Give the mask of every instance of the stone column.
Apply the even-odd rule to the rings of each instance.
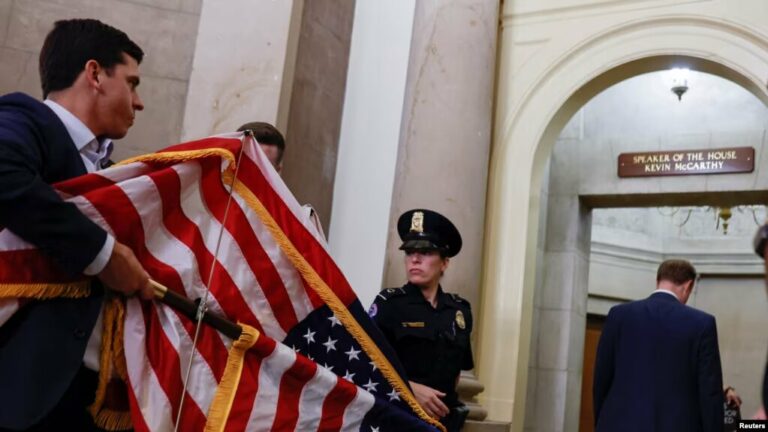
[[[287,110],[284,105],[289,103],[292,86],[292,74],[298,37],[291,37],[292,26],[297,34],[303,0],[274,1],[270,0],[203,0],[182,131],[182,140],[196,139],[219,133],[235,131],[241,124],[251,121],[263,121],[275,124],[279,129],[283,129]]]
[[[330,222],[340,132],[355,4],[355,0],[313,0],[305,2],[303,10],[287,126],[283,132],[287,142],[283,165],[282,177],[301,204],[308,203],[315,208],[326,231]]]
[[[332,210],[328,238],[331,253],[363,304],[367,307],[381,287],[394,180],[396,176],[397,149],[409,62],[415,0],[402,1],[361,1],[355,5],[349,61],[334,184]]]
[[[540,246],[537,250],[537,271],[529,367],[525,422],[525,431],[547,431],[560,432],[572,430],[579,425],[583,355],[586,320],[586,303],[588,286],[589,254],[591,242],[591,210],[582,203],[578,195],[579,189],[578,164],[573,162],[579,160],[578,132],[566,127],[561,135],[550,161],[551,165],[542,190],[542,201],[547,208],[540,212],[543,228],[539,236]]]
[[[416,4],[402,124],[400,133],[396,175],[392,199],[384,276],[384,286],[401,286],[406,280],[399,238],[395,229],[396,220],[402,212],[415,207],[429,208],[444,214],[458,227],[463,239],[463,249],[451,262],[442,283],[446,291],[458,293],[472,304],[475,316],[480,313],[480,276],[484,230],[487,178],[491,137],[491,126],[499,3],[493,0],[423,0]],[[461,389],[472,390],[464,396],[471,398],[483,388],[470,373],[462,376]],[[477,409],[472,413],[477,419],[485,416],[485,410]],[[474,326],[473,339],[480,329]]]

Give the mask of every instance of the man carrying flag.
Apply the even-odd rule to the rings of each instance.
[[[126,382],[130,414],[105,408],[101,374],[93,412],[115,421],[109,429],[132,427],[138,431],[194,430],[275,431],[301,430],[432,431],[442,428],[421,409],[407,385],[399,361],[367,315],[343,275],[300,216],[302,210],[251,137],[230,134],[183,144],[124,162],[112,168],[55,184],[55,189],[117,239],[131,248],[153,279],[162,282],[161,294],[203,300],[208,312],[239,323],[239,330],[218,332],[208,325],[196,326],[187,314],[159,303],[109,297],[104,310],[104,339],[100,369]],[[78,281],[46,270],[43,255],[3,229],[0,233],[0,286],[11,283],[48,286]],[[15,254],[21,253],[41,271],[16,276],[7,271]]]
[[[130,295],[140,292],[146,297],[151,295],[147,274],[131,250],[81,213],[76,206],[61,199],[50,184],[100,169],[108,163],[112,147],[111,139],[123,138],[133,123],[135,112],[144,109],[136,90],[140,80],[138,66],[144,56],[142,50],[121,31],[96,20],[74,19],[57,22],[46,38],[40,54],[40,71],[44,104],[20,92],[0,97],[0,225],[41,250],[56,263],[57,271],[70,275],[93,275],[110,289]],[[101,341],[99,324],[104,294],[101,284],[95,281],[85,295],[81,290],[74,299],[71,286],[25,293],[19,297],[48,300],[28,301],[11,316],[0,317],[0,430],[97,430],[87,409],[94,399]],[[13,270],[20,275],[36,270],[27,266],[23,255],[16,254],[20,265]],[[0,289],[10,292],[24,288],[13,284],[2,284]]]

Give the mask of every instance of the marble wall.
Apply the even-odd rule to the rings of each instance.
[[[135,124],[125,139],[116,143],[114,156],[116,160],[152,151],[178,142],[180,137],[202,0],[140,0],[131,2],[115,0],[0,0],[0,94],[15,91],[22,91],[41,98],[39,75],[37,70],[39,50],[45,37],[56,20],[71,18],[97,18],[124,31],[145,51],[145,57],[140,69],[142,76],[139,93],[145,103],[145,110],[137,115]]]
[[[696,293],[690,301],[689,305],[706,311],[716,316],[723,374],[724,385],[734,387],[744,401],[741,411],[743,418],[751,418],[761,406],[761,385],[766,357],[766,339],[764,330],[768,322],[766,315],[766,284],[761,274],[750,278],[704,277],[697,286]]]
[[[542,243],[543,249],[537,272],[540,276],[534,296],[532,333],[525,421],[525,430],[536,431],[570,431],[579,421],[579,403],[581,391],[581,374],[583,357],[574,353],[583,351],[585,333],[590,241],[591,237],[591,211],[570,189],[572,179],[562,175],[557,158],[553,158],[549,170],[549,180],[546,194],[542,194],[542,203],[547,207],[542,225],[546,230]]]
[[[665,259],[681,257],[692,262],[704,277],[715,275],[738,278],[743,276],[756,277],[764,272],[763,262],[752,252],[752,236],[765,219],[766,208],[762,206],[733,208],[727,235],[723,232],[722,220],[718,224],[717,209],[706,207],[594,209],[591,245],[589,295],[612,298],[618,301],[645,298],[655,286],[655,277],[658,264]],[[595,310],[590,303],[589,312],[603,314],[607,313],[605,309]]]

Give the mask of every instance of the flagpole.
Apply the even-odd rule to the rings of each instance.
[[[154,289],[154,295],[155,299],[172,308],[180,312],[185,316],[194,321],[198,319],[199,304],[200,298],[194,301],[182,296],[159,283],[150,279],[150,283]],[[212,314],[206,309],[202,315],[202,321],[233,340],[237,340],[243,331],[241,326],[225,318]]]

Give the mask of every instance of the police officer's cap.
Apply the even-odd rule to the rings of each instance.
[[[456,227],[444,216],[436,212],[425,209],[413,209],[404,213],[399,217],[397,225],[398,233],[403,242],[399,250],[436,250],[448,257],[452,257],[459,253],[462,246],[462,239]]]

